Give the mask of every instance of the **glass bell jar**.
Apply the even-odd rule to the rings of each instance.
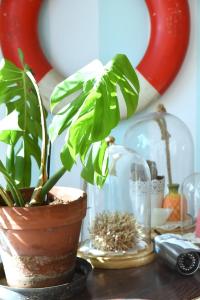
[[[182,227],[182,233],[184,236],[184,238],[189,240],[197,244],[200,244],[200,173],[194,173],[185,178],[185,179],[182,184],[181,189],[182,209],[181,207]]]
[[[114,144],[114,139],[110,137],[108,151],[109,173],[104,185],[101,189],[94,185],[87,185],[88,205],[87,214],[82,227],[80,248],[78,254],[87,259],[96,267],[105,268],[126,268],[139,266],[151,262],[153,258],[152,246],[150,236],[151,232],[150,219],[150,203],[149,192],[150,174],[148,166],[144,159],[135,152],[123,146]]]
[[[125,134],[124,139],[124,145],[134,150],[142,156],[147,162],[149,166],[151,175],[150,191],[151,197],[151,225],[154,230],[159,233],[180,231],[182,226],[181,217],[181,203],[180,186],[185,178],[189,175],[194,172],[194,149],[192,136],[188,128],[182,120],[171,114],[167,113],[163,105],[158,106],[158,112],[151,113],[137,117],[132,125]]]

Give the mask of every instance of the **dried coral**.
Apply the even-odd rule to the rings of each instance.
[[[99,250],[106,251],[126,251],[130,249],[134,248],[139,240],[143,240],[145,236],[142,226],[138,224],[133,214],[128,213],[114,212],[115,213],[107,212],[104,212],[97,214],[91,226],[90,231],[90,238],[92,242],[93,247]]]

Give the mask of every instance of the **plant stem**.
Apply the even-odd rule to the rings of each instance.
[[[7,183],[9,189],[13,197],[13,200],[17,206],[21,206],[22,208],[25,204],[25,203],[22,197],[21,193],[18,189],[15,183],[15,182],[9,174],[5,168],[2,162],[0,160],[0,173],[2,173]]]
[[[0,195],[4,201],[9,207],[13,207],[14,205],[14,204],[7,192],[4,190],[2,186],[0,186]]]
[[[48,155],[47,160],[47,178],[48,180],[50,176],[50,172],[51,170],[50,171],[51,167],[51,146],[52,148],[51,144],[51,140],[49,143]]]
[[[14,146],[12,143],[11,145],[7,145],[6,163],[6,168],[12,178],[15,178],[15,174],[14,159],[15,154],[14,150]]]
[[[57,171],[54,175],[49,178],[43,186],[41,190],[41,199],[43,200],[45,196],[58,181],[64,174],[66,171],[67,170],[63,167],[61,167],[61,169]]]
[[[47,179],[46,167],[47,155],[47,146],[48,142],[47,131],[47,127],[45,117],[44,109],[40,95],[38,86],[37,85],[33,76],[30,71],[25,72],[30,79],[34,86],[37,95],[40,111],[41,122],[42,130],[42,138],[41,155],[40,174],[40,176],[36,187],[34,190],[30,203],[32,205],[36,205],[41,204],[42,199],[41,198],[41,194],[40,194],[42,187],[46,181]]]

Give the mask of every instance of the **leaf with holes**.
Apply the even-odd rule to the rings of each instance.
[[[7,154],[7,169],[12,177],[16,182],[19,187],[26,187],[30,185],[31,180],[32,158],[36,161],[39,166],[40,162],[40,145],[42,126],[41,128],[40,111],[37,95],[33,83],[27,73],[26,65],[21,69],[20,69],[7,60],[2,60],[0,68],[0,105],[5,105],[7,114],[5,118],[0,121],[0,140],[10,145]]]
[[[82,161],[83,167],[82,176],[91,183],[96,182],[100,187],[104,182],[108,173],[108,165],[106,155],[106,149],[104,140],[110,133],[112,129],[116,127],[120,120],[119,97],[119,89],[127,110],[127,117],[129,117],[135,112],[138,103],[139,89],[139,84],[137,76],[128,59],[125,55],[117,54],[105,67],[96,61],[79,71],[62,82],[54,89],[51,98],[51,110],[63,103],[63,108],[54,118],[50,131],[52,140],[53,140],[65,130],[67,129],[65,144],[62,151],[61,158],[63,163],[66,168],[71,168],[73,161],[75,162],[78,155]],[[96,151],[97,155],[94,160],[93,148],[92,144],[98,142]],[[69,104],[68,97],[74,96],[74,101]],[[69,159],[69,164],[67,161],[67,156]]]

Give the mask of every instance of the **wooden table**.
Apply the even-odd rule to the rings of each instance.
[[[156,300],[190,300],[199,296],[200,296],[200,270],[195,275],[188,277],[184,277],[170,269],[157,259],[153,263],[139,268],[134,269],[112,270],[108,270],[96,269],[92,271],[88,278],[87,287],[81,294],[73,298],[73,300],[108,299],[129,299],[138,298]]]

